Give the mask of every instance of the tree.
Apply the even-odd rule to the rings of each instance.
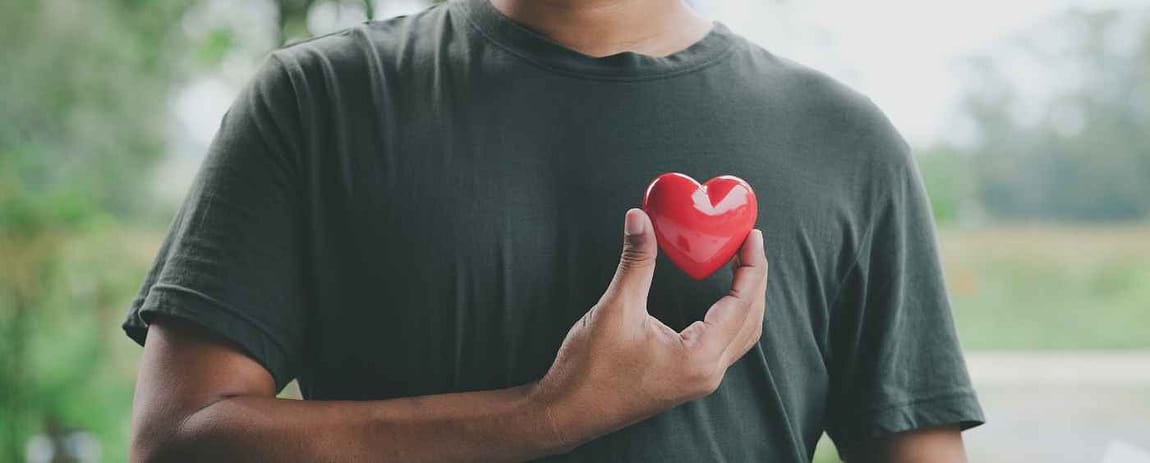
[[[978,138],[970,151],[974,158],[971,168],[976,178],[978,199],[989,213],[999,218],[1085,221],[1145,220],[1150,214],[1150,14],[1116,10],[1096,11],[1070,10],[1050,23],[989,54],[970,61],[972,84],[962,108],[973,123]],[[1043,81],[1055,81],[1040,99],[1026,94]],[[1123,45],[1122,37],[1132,38]]]
[[[76,231],[95,220],[128,217],[143,205],[138,183],[124,180],[144,178],[152,162],[163,154],[165,104],[173,71],[172,58],[181,47],[171,26],[181,16],[185,3],[176,0],[93,0],[86,2],[0,2],[0,37],[8,46],[0,48],[0,121],[0,198],[0,332],[0,411],[0,461],[19,462],[26,438],[52,416],[63,397],[41,394],[29,347],[36,319],[43,316],[63,246]]]
[[[308,15],[312,7],[316,4],[316,0],[276,0],[278,16],[279,43],[284,44],[310,36],[307,26]],[[374,0],[328,0],[338,3],[352,3],[362,5],[365,12],[365,19],[374,18]]]

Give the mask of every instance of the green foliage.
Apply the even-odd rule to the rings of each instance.
[[[205,68],[216,66],[237,46],[234,31],[222,26],[189,48],[178,24],[191,3],[178,0],[94,0],[83,2],[40,0],[29,2],[0,2],[0,40],[9,45],[0,50],[0,146],[0,262],[0,387],[0,461],[23,461],[22,450],[30,434],[44,431],[48,422],[90,430],[103,442],[107,461],[125,461],[132,383],[138,350],[119,333],[120,319],[156,249],[158,234],[126,235],[152,202],[148,195],[140,194],[155,162],[164,155],[169,116],[168,99],[185,62]],[[306,15],[314,0],[279,0],[281,37],[306,38]],[[371,14],[371,1],[362,0]]]
[[[48,422],[61,421],[69,426],[97,426],[79,419],[72,404],[122,406],[123,391],[106,398],[91,395],[125,384],[105,381],[108,339],[92,336],[91,326],[107,326],[123,314],[123,281],[109,280],[118,256],[104,256],[112,262],[86,262],[83,267],[99,293],[118,297],[95,305],[80,305],[69,297],[70,284],[60,280],[72,268],[67,253],[77,238],[104,222],[129,219],[146,203],[146,195],[139,195],[139,181],[163,152],[166,104],[178,44],[171,39],[172,26],[185,5],[178,0],[61,2],[47,1],[0,3],[0,58],[0,141],[0,262],[0,370],[0,461],[20,461],[25,441]],[[63,349],[76,355],[62,364],[56,356]]]
[[[196,52],[196,58],[199,63],[203,65],[210,66],[218,65],[234,47],[235,35],[230,29],[224,28],[215,28],[199,46]]]
[[[183,3],[175,0],[142,2],[96,0],[85,2],[4,2],[0,9],[0,41],[18,46],[0,47],[0,61],[4,63],[0,89],[0,150],[5,166],[17,169],[14,175],[6,175],[5,181],[19,181],[30,197],[69,191],[88,196],[97,207],[122,216],[138,209],[143,198],[138,193],[138,183],[123,180],[144,177],[152,162],[163,153],[167,94],[170,90],[173,55],[179,48],[169,36],[173,23],[183,9]]]
[[[138,232],[114,222],[99,222],[87,227],[84,232],[73,236],[60,252],[58,269],[49,281],[45,298],[41,300],[30,330],[28,364],[31,382],[30,407],[42,417],[53,419],[67,426],[88,430],[104,445],[104,461],[127,461],[126,453],[135,367],[140,349],[125,338],[119,327],[127,302],[131,301],[158,245],[160,236],[153,232]]]
[[[305,38],[309,36],[307,25],[307,15],[310,8],[315,3],[315,0],[276,0],[277,8],[279,15],[279,31],[280,33],[279,42],[285,44]]]
[[[974,185],[974,180],[970,158],[951,147],[937,146],[927,150],[920,152],[916,160],[927,188],[933,214],[938,225],[943,226],[959,222],[961,218],[971,215],[977,206],[970,204]]]

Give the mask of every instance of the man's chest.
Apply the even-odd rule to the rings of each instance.
[[[624,211],[639,206],[648,183],[660,173],[678,171],[701,180],[728,173],[746,179],[759,194],[759,228],[765,229],[772,272],[780,275],[770,288],[777,305],[768,318],[790,330],[818,331],[809,314],[818,307],[836,253],[834,220],[823,220],[832,204],[826,194],[811,190],[795,151],[813,148],[773,130],[701,122],[683,115],[606,108],[596,111],[567,99],[570,104],[565,112],[543,107],[532,113],[505,108],[479,114],[479,104],[418,112],[410,120],[342,125],[316,153],[308,191],[315,322],[310,336],[315,347],[314,376],[332,388],[318,394],[352,399],[508,386],[543,374],[568,327],[595,303],[613,274],[619,255]],[[660,259],[650,299],[650,313],[678,329],[699,318],[730,286],[730,271],[721,270],[705,281],[692,281],[665,259]]]

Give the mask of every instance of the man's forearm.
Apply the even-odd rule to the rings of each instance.
[[[303,401],[241,396],[222,399],[187,416],[178,427],[166,436],[156,436],[141,446],[147,455],[136,455],[140,461],[262,461],[293,462],[342,461],[414,462],[504,462],[521,461],[559,452],[563,449],[541,403],[532,399],[528,385],[502,390],[458,393],[377,401]]]
[[[716,391],[727,369],[758,342],[763,323],[767,269],[761,232],[755,230],[742,245],[730,293],[713,304],[701,319],[679,333],[650,316],[645,303],[654,272],[657,245],[650,220],[637,208],[627,213],[624,248],[617,271],[603,297],[571,327],[547,373],[535,384],[506,389],[413,397],[379,401],[296,401],[275,399],[276,383],[271,372],[239,347],[190,321],[161,315],[152,321],[147,337],[134,399],[132,461],[245,461],[516,462],[556,453]]]

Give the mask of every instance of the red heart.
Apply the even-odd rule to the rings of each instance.
[[[733,257],[757,220],[757,200],[749,184],[740,178],[728,175],[715,177],[701,185],[689,176],[678,173],[666,173],[656,178],[647,189],[643,201],[643,209],[651,218],[659,247],[673,263],[694,279],[701,280],[715,272]]]

